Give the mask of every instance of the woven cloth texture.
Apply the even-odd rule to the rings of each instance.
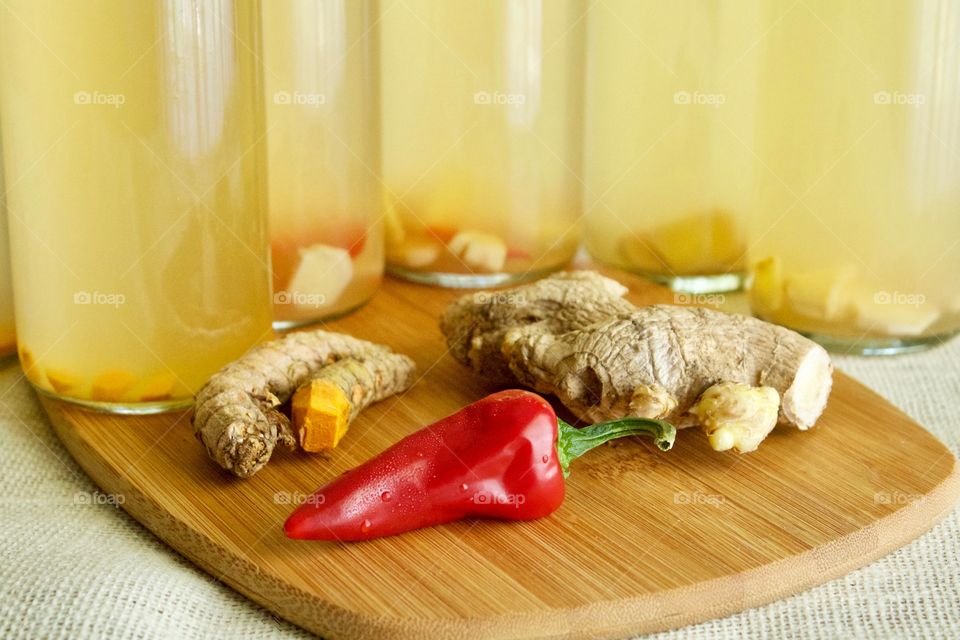
[[[0,465],[0,524],[0,637],[7,638],[305,638],[311,635],[285,622],[200,571],[112,504],[83,504],[97,489],[58,441],[14,359],[0,363]],[[652,636],[657,639],[796,638],[960,638],[960,512],[955,510],[932,530],[907,546],[858,571],[785,600],[725,618]],[[876,390],[933,432],[957,454],[960,447],[960,339],[925,353],[882,359],[836,357],[837,366]]]

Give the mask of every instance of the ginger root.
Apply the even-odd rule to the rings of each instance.
[[[413,382],[414,364],[407,356],[396,354],[386,347],[341,334],[323,331],[293,333],[253,348],[246,355],[218,371],[197,394],[193,418],[194,431],[212,459],[225,469],[240,477],[249,477],[266,464],[278,442],[289,449],[296,449],[297,443],[288,417],[279,409],[303,383],[314,380],[327,380],[341,389],[351,404],[347,422],[370,403],[407,389]]]
[[[754,318],[707,309],[665,305],[637,308],[621,298],[627,289],[591,271],[558,274],[535,283],[509,290],[466,296],[450,305],[440,322],[453,356],[480,374],[519,383],[543,393],[553,393],[579,418],[593,422],[631,416],[663,419],[682,427],[700,423],[704,419],[691,412],[708,388],[726,382],[773,389],[780,396],[778,422],[806,429],[814,424],[825,407],[832,383],[832,365],[825,349],[797,333]],[[748,450],[754,439],[754,428],[733,439],[731,446]],[[734,429],[714,440],[725,445]],[[770,399],[758,396],[753,401]]]
[[[534,334],[556,334],[582,327],[633,309],[633,305],[623,299],[628,289],[617,282],[591,271],[576,271],[561,273],[515,289],[468,294],[449,304],[439,323],[454,358],[487,377],[500,382],[514,382],[516,378],[502,352],[505,335],[509,331],[530,332]]]

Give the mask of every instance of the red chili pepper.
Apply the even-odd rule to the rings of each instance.
[[[413,433],[369,461],[349,471],[319,489],[287,519],[283,529],[290,538],[349,541],[365,540],[470,517],[527,520],[543,517],[557,510],[565,497],[564,481],[571,461],[599,445],[621,436],[650,435],[661,450],[671,449],[675,435],[674,427],[661,421],[638,418],[626,418],[577,429],[558,419],[549,403],[535,393],[511,389],[488,396],[435,423]]]

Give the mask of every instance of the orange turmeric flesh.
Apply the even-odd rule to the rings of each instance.
[[[294,394],[291,405],[291,415],[294,427],[299,435],[299,444],[304,451],[311,452],[326,451],[335,448],[348,430],[351,411],[351,404],[342,389],[332,382],[322,379],[313,379],[300,387]]]

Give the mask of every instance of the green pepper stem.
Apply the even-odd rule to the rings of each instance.
[[[598,446],[616,438],[640,435],[651,436],[659,450],[666,451],[672,448],[676,434],[676,427],[666,422],[649,418],[628,417],[599,423],[582,428],[577,428],[558,418],[558,433],[557,448],[559,461],[565,478],[569,475],[569,465],[575,459]]]

